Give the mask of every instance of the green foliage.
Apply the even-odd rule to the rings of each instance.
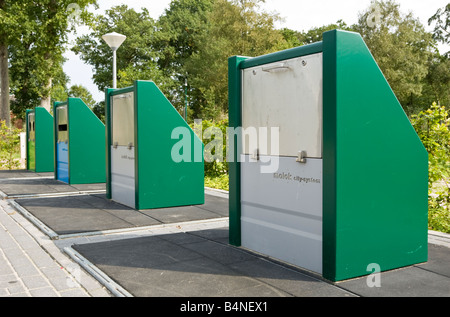
[[[199,38],[206,32],[208,23],[208,13],[211,12],[214,0],[175,0],[170,3],[169,7],[159,19],[157,23],[157,31],[155,41],[155,48],[159,53],[158,65],[168,74],[173,75],[183,75],[179,69],[189,57],[200,49]]]
[[[224,190],[228,191],[229,189],[229,176],[228,174],[225,174],[214,177],[212,176],[205,176],[205,186],[211,188]]]
[[[360,33],[403,107],[408,114],[417,113],[417,98],[421,97],[424,91],[424,81],[428,73],[429,64],[431,59],[436,52],[435,43],[431,33],[427,32],[419,20],[410,13],[404,15],[400,10],[400,5],[393,0],[373,1],[371,6],[360,15],[357,24],[352,27],[355,31]],[[378,23],[374,25],[368,23],[368,18],[377,11],[380,15]]]
[[[429,227],[434,230],[450,233],[450,131],[449,127],[450,123],[450,118],[445,107],[433,103],[429,109],[422,111],[417,115],[412,116],[411,122],[429,154]]]
[[[309,44],[321,41],[324,40],[322,36],[324,32],[336,29],[349,31],[353,31],[353,28],[347,25],[344,21],[340,20],[339,19],[336,23],[323,26],[319,27],[314,27],[309,30],[306,32],[298,32],[297,35],[298,40],[301,44],[302,45]]]
[[[429,25],[435,23],[434,31],[432,36],[438,41],[445,43],[450,43],[450,2],[443,8],[439,8],[435,14],[428,21]],[[449,56],[450,52],[447,52]]]
[[[209,15],[213,7],[214,0],[175,0],[170,3],[169,7],[159,19],[157,22],[157,32],[155,38],[154,45],[155,49],[158,53],[158,66],[163,72],[165,76],[174,79],[173,88],[169,99],[177,110],[181,113],[185,105],[185,97],[184,86],[187,79],[188,84],[188,102],[189,106],[188,113],[188,118],[197,117],[200,110],[205,103],[200,87],[195,82],[185,65],[191,57],[202,49],[202,39],[207,31],[209,24]]]
[[[199,47],[185,63],[184,68],[188,74],[189,84],[196,88],[196,97],[193,102],[194,116],[212,120],[219,120],[225,118],[228,108],[228,66],[227,61],[229,57],[234,55],[253,56],[262,55],[290,47],[281,31],[275,29],[274,25],[279,19],[279,15],[263,12],[259,6],[264,2],[260,0],[236,1],[216,0],[208,17],[208,22],[205,26],[205,32],[198,35]]]
[[[421,110],[426,110],[427,108],[432,102],[437,101],[441,104],[450,104],[450,59],[444,55],[436,54],[430,61],[428,67],[428,73],[424,81],[423,86],[422,95],[415,99],[417,112]]]
[[[17,169],[20,165],[20,161],[15,157],[20,150],[20,140],[19,133],[22,132],[18,129],[13,127],[11,128],[6,125],[4,121],[0,121],[0,169],[10,169],[8,170]]]
[[[226,161],[226,138],[227,134],[228,120],[222,120],[217,122],[206,120],[202,120],[202,127],[199,126],[195,123],[190,126],[197,134],[202,136],[202,141],[205,146],[205,176],[212,178],[217,178],[228,174],[228,165]],[[216,145],[221,148],[221,153],[216,152]]]
[[[155,81],[158,84],[163,81],[155,62],[156,56],[153,47],[153,39],[155,35],[155,22],[150,16],[148,10],[144,8],[141,12],[137,12],[125,5],[121,5],[112,8],[106,11],[106,15],[99,15],[95,17],[95,23],[92,28],[92,32],[77,39],[76,44],[72,49],[85,62],[94,67],[94,72],[93,79],[99,90],[103,91],[107,88],[112,87],[112,49],[103,41],[102,36],[111,32],[116,32],[127,36],[126,40],[117,51],[117,84],[118,88],[129,86],[132,81],[138,79],[147,79]]]
[[[68,96],[69,97],[78,98],[82,99],[84,103],[92,109],[96,103],[91,93],[84,86],[80,85],[74,85],[69,89]]]
[[[201,130],[202,141],[205,146],[205,150],[204,154],[205,158],[205,186],[216,189],[229,190],[229,184],[228,165],[226,161],[226,138],[227,134],[228,120],[222,120],[217,122],[206,120],[202,120],[202,126],[200,127],[195,124],[190,125],[199,136]],[[221,152],[216,154],[216,141],[218,145],[221,145]]]
[[[10,59],[10,67],[11,93],[15,95],[15,101],[11,106],[12,111],[18,116],[23,118],[26,109],[40,105],[41,100],[49,97],[52,93],[52,85],[57,87],[57,94],[61,92],[60,85],[64,86],[67,81],[61,67],[64,61],[63,55],[68,38],[68,32],[76,30],[76,24],[71,21],[72,10],[68,10],[69,5],[74,4],[79,5],[80,21],[87,22],[90,17],[86,9],[89,4],[96,4],[96,0],[48,0],[32,1],[16,0],[12,1],[4,0],[7,4],[5,9],[0,11],[0,29],[6,31],[7,37],[0,38],[0,43],[3,39],[8,44]]]

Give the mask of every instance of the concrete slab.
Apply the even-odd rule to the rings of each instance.
[[[34,177],[54,177],[54,173],[52,172],[40,173],[36,173],[32,171],[26,170],[0,170],[0,180],[2,179],[15,178],[22,178],[27,177],[25,178]]]
[[[207,210],[214,203],[227,204],[227,199],[209,195],[205,195],[207,204],[199,206],[191,206],[159,209],[139,211],[107,199],[105,194],[91,194],[89,195],[78,195],[59,197],[24,198],[14,200],[18,205],[43,223],[57,234],[61,236],[66,235],[83,234],[91,232],[100,232],[113,230],[132,229],[162,224],[220,218],[223,217],[223,212],[219,214],[214,211]]]
[[[11,199],[19,197],[42,195],[55,195],[89,192],[95,191],[96,192],[105,192],[106,186],[104,183],[100,184],[91,184],[69,185],[63,182],[50,178],[44,178],[33,176],[35,177],[5,178],[0,179],[0,191],[3,193],[4,199]]]
[[[272,297],[315,296],[354,296],[350,292],[283,265],[264,259],[253,253],[222,243],[223,237],[228,234],[228,227],[201,231],[197,231],[106,242],[76,245],[71,247],[136,297]]]

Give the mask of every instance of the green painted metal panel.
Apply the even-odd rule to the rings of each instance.
[[[204,173],[203,144],[198,137],[155,84],[149,81],[135,81],[135,119],[137,123],[135,127],[136,161],[136,209],[147,209],[200,204],[204,204]],[[177,128],[182,128],[189,132],[189,142],[191,153],[191,161],[174,162],[171,154],[173,146],[181,140],[172,138],[172,131]]]
[[[428,155],[425,149],[389,85],[360,35],[356,33],[335,30],[324,33],[324,41],[315,44],[250,59],[235,56],[229,59],[229,121],[232,128],[241,126],[241,69],[278,61],[283,59],[323,52],[323,275],[327,280],[338,281],[370,274],[369,264],[377,264],[384,271],[427,261],[428,167]],[[238,153],[234,153],[234,161],[229,162],[230,172],[230,244],[240,246],[240,167],[237,161]]]
[[[105,91],[105,123],[106,143],[105,147],[106,155],[106,166],[105,170],[106,174],[106,195],[107,199],[112,199],[111,186],[111,164],[110,145],[112,144],[111,121],[111,103],[110,96],[115,89],[106,88]]]
[[[26,111],[26,124],[27,154],[27,169],[37,172],[54,172],[54,157],[53,126],[53,117],[44,107],[36,107],[35,109]],[[30,131],[29,114],[34,113],[35,116],[33,137],[31,141],[30,137]]]
[[[69,152],[70,184],[102,183],[106,182],[106,158],[105,147],[106,143],[105,138],[105,127],[102,122],[80,98],[68,98],[69,134]]]
[[[383,271],[427,261],[427,246],[428,156],[426,151],[373,57],[359,34],[337,30],[324,33],[324,208],[323,213],[324,249],[324,278],[336,281],[369,274],[368,264],[377,263]]]
[[[229,167],[229,244],[236,246],[241,246],[241,206],[240,183],[240,166],[239,159],[240,153],[236,150],[227,159]],[[229,82],[228,86],[229,102],[229,128],[237,128],[242,126],[241,99],[241,64],[249,58],[245,57],[235,56],[228,59],[228,78]],[[238,144],[237,136],[233,136],[234,140],[234,144]]]
[[[261,56],[250,58],[242,62],[239,66],[242,69],[258,66],[275,62],[295,58],[301,56],[305,56],[322,52],[322,42],[314,43],[281,51]]]
[[[135,187],[135,208],[139,210],[204,204],[204,174],[203,143],[154,83],[150,81],[135,81],[134,86],[118,89],[108,89],[104,92],[106,96],[107,182],[107,198],[112,199],[111,178],[111,152],[112,138],[111,97],[117,95],[133,92],[134,100]],[[172,148],[181,140],[171,136],[173,131],[180,128],[189,134],[187,142],[183,142],[191,152],[190,160],[177,162],[172,158]]]
[[[335,99],[337,95],[336,86],[336,53],[335,32],[324,33],[327,39],[323,41],[323,176],[323,201],[322,244],[322,262],[323,276],[330,280],[335,280],[336,257],[336,235],[337,229],[336,216],[336,153],[337,149],[336,134],[336,103]]]
[[[52,115],[43,107],[35,107],[36,123],[36,148],[35,152],[36,158],[36,172],[54,172],[54,150],[53,133],[54,135],[53,119]]]

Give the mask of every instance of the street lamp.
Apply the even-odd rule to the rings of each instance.
[[[102,36],[103,40],[109,45],[113,52],[113,89],[117,88],[117,78],[116,72],[117,74],[116,61],[116,52],[117,50],[125,40],[127,36],[114,32],[110,33],[109,33]]]

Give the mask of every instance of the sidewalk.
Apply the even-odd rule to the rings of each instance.
[[[76,264],[72,261],[46,236],[42,233],[5,201],[0,200],[0,297],[107,297],[111,296],[107,290],[91,276],[87,274]]]

